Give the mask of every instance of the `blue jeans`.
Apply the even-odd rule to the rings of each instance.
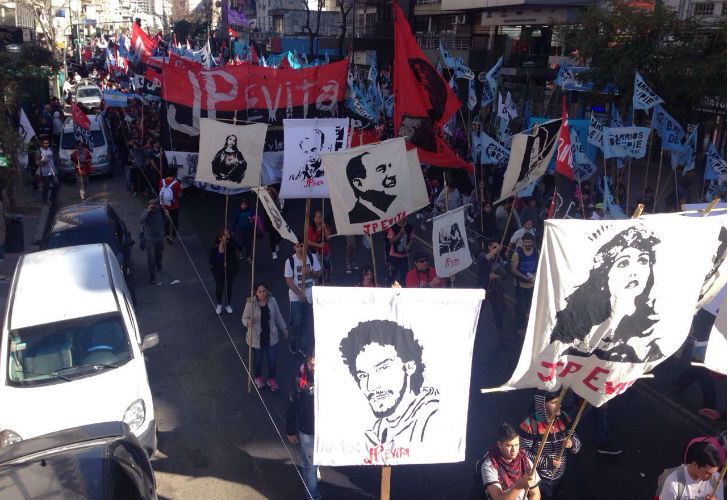
[[[311,499],[316,500],[320,500],[320,495],[317,476],[318,467],[313,464],[314,436],[302,432],[298,433],[302,451],[303,465],[303,476],[305,484]]]
[[[307,302],[303,303],[299,301],[290,301],[290,324],[292,329],[291,340],[301,351],[308,352],[312,344],[312,304]]]
[[[276,366],[277,344],[275,345],[269,345],[258,349],[252,348],[253,358],[254,374],[256,378],[262,376],[262,371],[263,357],[267,358],[268,364],[268,379],[276,379]]]

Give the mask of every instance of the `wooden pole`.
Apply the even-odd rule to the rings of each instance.
[[[575,431],[576,426],[579,422],[585,408],[586,408],[587,402],[586,400],[582,400],[580,407],[570,429],[569,430],[565,440],[563,442],[559,453],[555,460],[560,461],[562,458],[566,448],[565,448],[567,440],[571,439]]]
[[[720,474],[717,482],[716,483],[713,487],[711,495],[714,499],[716,496],[716,494],[719,487],[726,474],[726,468],[727,464],[725,463],[724,463]]]
[[[644,209],[644,204],[638,204],[631,218],[635,219],[640,217]]]
[[[391,466],[382,466],[381,471],[380,496],[380,500],[390,500],[391,473]]]
[[[651,154],[653,137],[654,133],[650,133],[650,136],[648,142],[648,150],[646,164],[645,174],[643,186],[642,198],[644,198],[645,190],[646,192],[648,174],[651,162]]]
[[[308,271],[308,260],[307,256],[308,248],[308,234],[310,215],[311,200],[310,196],[306,198],[305,211],[304,229],[303,240],[303,251],[302,274],[304,290],[305,293],[305,276]]]
[[[658,169],[658,173],[656,185],[656,189],[652,212],[654,213],[656,211],[656,207],[658,199],[658,195],[657,191],[659,190],[661,173],[663,160],[663,154],[664,150],[662,147],[660,150],[660,157]]]
[[[626,214],[629,210],[630,188],[631,174],[631,170],[632,158],[630,157],[628,161],[627,172],[627,182],[625,200],[625,212]]]
[[[717,197],[713,199],[703,211],[702,215],[703,217],[708,216],[708,215],[715,207],[720,200],[721,199]]]
[[[536,470],[536,466],[541,456],[556,417],[557,412],[553,412],[555,413],[549,419],[548,424],[534,459],[530,475],[533,475]],[[561,390],[558,397],[557,404],[557,411],[560,407],[562,402],[565,395],[568,390],[568,387],[564,386]]]
[[[255,298],[254,282],[255,270],[256,249],[259,206],[259,195],[256,199],[255,218],[253,236],[252,251],[251,274],[251,290],[250,294],[251,312],[251,325],[253,320],[254,308],[253,306]],[[249,343],[248,348],[248,364],[249,370],[251,370],[252,364],[252,347]],[[248,377],[247,385],[248,393],[251,393],[251,387],[252,371]],[[261,187],[259,184],[259,190]],[[251,336],[252,338],[252,331]]]
[[[680,203],[679,198],[678,187],[677,174],[676,169],[673,169],[673,174],[675,186],[675,191],[676,207],[676,211],[680,211]]]
[[[379,286],[378,285],[377,278],[376,261],[375,254],[373,246],[373,242],[372,235],[368,233],[368,237],[370,249],[372,263],[372,267],[375,287]]]

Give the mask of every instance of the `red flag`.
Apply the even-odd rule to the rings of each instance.
[[[255,65],[259,64],[259,60],[255,47],[255,45],[251,43],[249,47],[250,48],[251,60],[252,64],[256,64]]]
[[[559,132],[555,172],[555,188],[554,193],[548,214],[548,218],[564,218],[578,216],[575,209],[574,195],[575,191],[573,176],[573,157],[565,97],[562,99],[562,122]]]
[[[89,119],[83,112],[76,104],[77,103],[73,102],[71,104],[72,119],[75,124],[89,131],[91,125]]]
[[[442,133],[442,128],[450,118],[462,105],[447,83],[427,59],[418,45],[400,7],[394,2],[393,7],[394,11],[395,53],[393,88],[394,94],[394,129],[398,136],[406,136],[409,146],[417,147],[419,159],[423,163],[444,167],[473,169],[472,165],[459,158],[445,142]]]
[[[229,36],[232,38],[237,38],[238,36],[237,32],[231,28],[229,26],[228,28]]]
[[[148,35],[135,23],[132,24],[131,46],[131,50],[137,53],[147,56],[151,56],[154,49],[157,45],[157,42]]]

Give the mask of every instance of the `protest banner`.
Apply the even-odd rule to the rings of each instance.
[[[450,277],[472,265],[472,257],[468,245],[464,214],[465,206],[448,211],[432,219],[432,243],[434,263],[437,276],[443,278]]]
[[[603,127],[603,143],[602,147],[603,153],[605,159],[614,158],[643,158],[646,152],[648,139],[650,135],[650,128],[646,127],[619,127],[617,128]]]

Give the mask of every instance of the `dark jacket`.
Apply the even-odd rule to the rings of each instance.
[[[225,254],[225,260],[227,263],[227,269],[228,275],[235,275],[238,271],[238,266],[237,251],[238,247],[237,243],[233,238],[229,238],[227,242],[227,246]],[[219,275],[223,275],[225,268],[223,259],[218,257],[218,244],[216,243],[210,248],[209,257],[209,261],[213,274]]]
[[[286,435],[297,435],[299,431],[313,436],[315,419],[314,414],[314,388],[313,375],[306,369],[306,363],[302,363],[298,374],[293,381],[289,395],[290,402],[286,412]]]

